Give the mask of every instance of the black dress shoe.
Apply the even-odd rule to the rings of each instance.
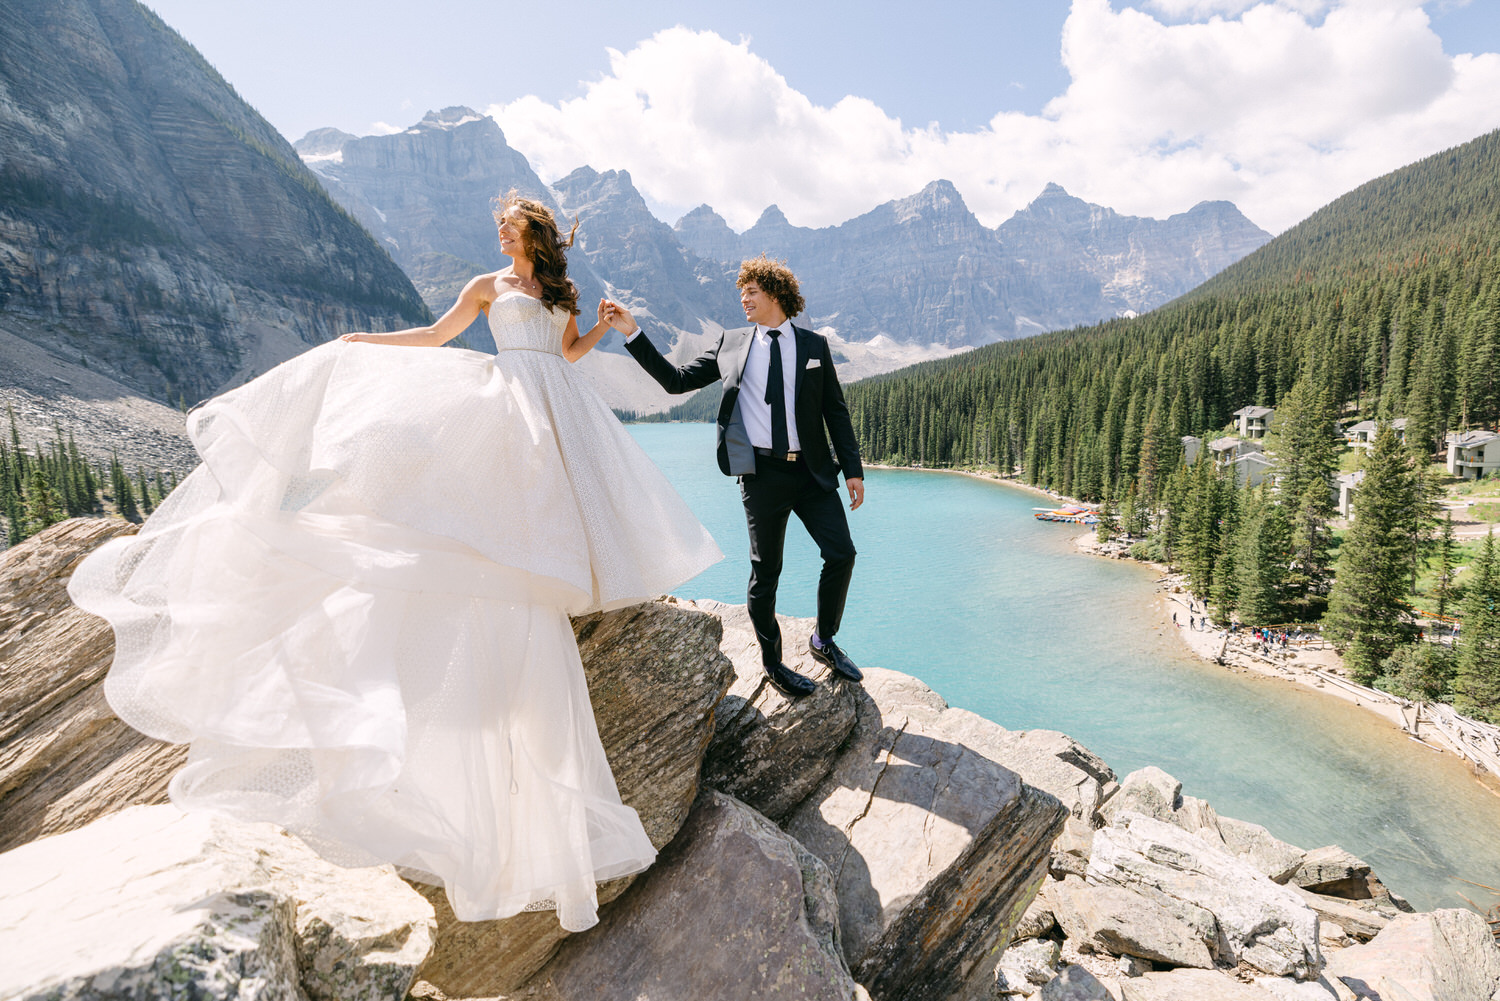
[[[821,648],[814,644],[809,638],[809,651],[817,661],[827,666],[837,675],[854,682],[862,682],[863,674],[847,655],[831,640],[825,641],[825,645]]]
[[[814,692],[817,683],[809,678],[788,668],[785,664],[778,664],[773,667],[762,666],[767,678],[780,692],[791,698],[799,698]]]

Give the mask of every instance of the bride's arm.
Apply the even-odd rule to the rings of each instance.
[[[493,287],[493,275],[481,275],[471,280],[464,288],[455,304],[432,325],[382,333],[355,332],[342,335],[342,341],[409,346],[439,346],[459,335],[477,318],[482,307],[488,306]]]
[[[598,320],[587,334],[580,335],[576,317],[570,317],[562,336],[563,356],[570,362],[576,362],[589,352],[610,328],[610,324],[605,321],[607,300],[601,300],[598,309]]]

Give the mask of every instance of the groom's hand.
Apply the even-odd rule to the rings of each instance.
[[[861,506],[864,496],[863,478],[847,478],[846,484],[850,497],[850,511],[856,510]]]

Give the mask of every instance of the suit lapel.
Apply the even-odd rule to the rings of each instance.
[[[803,329],[793,326],[796,348],[795,377],[793,403],[799,399],[803,387],[805,370],[811,355],[811,336]]]
[[[726,387],[738,388],[741,382],[753,341],[755,327],[752,327],[735,332],[740,339],[733,346],[730,358],[730,364],[725,373],[725,383]]]

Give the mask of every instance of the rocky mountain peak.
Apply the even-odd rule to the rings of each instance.
[[[957,188],[949,180],[941,179],[930,183],[916,194],[904,199],[899,199],[890,204],[899,223],[907,225],[925,221],[946,226],[956,221],[961,225],[972,221],[972,225],[979,226],[977,219],[972,215]]]
[[[304,160],[316,157],[324,157],[340,154],[345,144],[349,141],[358,138],[352,134],[332,127],[325,127],[312,130],[294,143],[293,147]]]
[[[433,128],[452,129],[466,124],[488,120],[492,122],[493,120],[466,106],[451,106],[437,111],[429,111],[410,131]]]

